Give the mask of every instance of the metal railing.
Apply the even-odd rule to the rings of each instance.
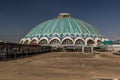
[[[51,47],[50,46],[46,46],[34,45],[26,45],[20,44],[10,43],[0,42],[0,60],[5,60],[14,59],[21,58],[34,55],[39,54],[46,53],[47,52],[51,52]]]

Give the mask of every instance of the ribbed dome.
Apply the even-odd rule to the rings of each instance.
[[[52,19],[51,19],[40,24],[30,31],[26,36],[26,38],[29,37],[29,38],[38,37],[38,38],[45,37],[51,38],[54,37],[64,38],[66,36],[70,36],[68,37],[74,38],[79,36],[83,38],[87,36],[94,37],[92,38],[97,37],[103,37],[98,30],[95,29],[95,27],[81,20],[68,16],[59,17],[61,16],[61,14],[58,18]]]
[[[25,37],[26,38],[21,39],[20,43],[23,44],[32,44],[49,45],[55,46],[58,45],[66,46],[77,45],[100,45],[103,40],[104,42],[105,38],[102,34],[101,36],[100,32],[96,29],[95,28],[95,27],[81,20],[71,17],[72,16],[68,13],[61,13],[57,18],[51,19],[44,22],[40,24],[31,30]]]

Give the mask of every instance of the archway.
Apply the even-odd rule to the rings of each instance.
[[[63,40],[62,44],[65,45],[73,45],[73,41],[70,39],[66,39],[64,40]]]
[[[42,45],[47,45],[48,43],[46,39],[41,39],[43,40],[40,40],[39,44]]]
[[[88,41],[87,39],[87,44],[88,46],[92,46],[96,43],[92,40],[90,39]]]
[[[101,40],[97,40],[97,46],[99,46],[103,43],[102,42]]]
[[[29,44],[29,40],[27,40],[23,43],[25,44]]]
[[[75,45],[84,45],[85,43],[83,40],[79,39],[75,41]]]
[[[51,40],[49,44],[52,45],[60,45],[60,41],[56,39],[52,39],[54,40]]]
[[[21,39],[20,44],[24,44],[24,40],[22,40]]]
[[[37,40],[33,40],[29,43],[32,45],[37,45],[37,43],[38,45]]]

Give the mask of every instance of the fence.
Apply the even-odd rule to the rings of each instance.
[[[51,47],[50,46],[46,46],[34,45],[25,45],[21,44],[9,43],[0,42],[0,60],[4,60],[15,59],[25,57],[34,55],[39,54],[45,53],[46,52],[50,52],[51,51]]]

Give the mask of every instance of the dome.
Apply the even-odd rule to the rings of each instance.
[[[31,43],[43,44],[39,42],[41,41],[39,40],[45,40],[43,41],[44,45],[45,43],[48,44],[59,44],[59,45],[63,44],[65,39],[69,39],[67,40],[69,43],[66,43],[66,40],[65,43],[66,44],[68,45],[70,43],[71,43],[71,45],[75,44],[76,38],[81,39],[83,42],[83,44],[88,37],[91,41],[91,43],[94,43],[96,38],[101,41],[104,37],[95,27],[90,24],[87,23],[87,22],[77,19],[73,17],[68,13],[60,13],[58,17],[53,19],[48,20],[44,22],[43,22],[31,30],[25,37],[25,38],[22,39],[22,42],[26,43],[25,42],[27,39],[27,45],[29,42],[30,44],[32,40],[33,42]],[[53,42],[52,43],[49,41],[52,41],[53,39]],[[81,43],[80,41],[77,43]],[[46,42],[44,42],[45,41],[46,39]],[[35,41],[36,39],[36,43]]]

